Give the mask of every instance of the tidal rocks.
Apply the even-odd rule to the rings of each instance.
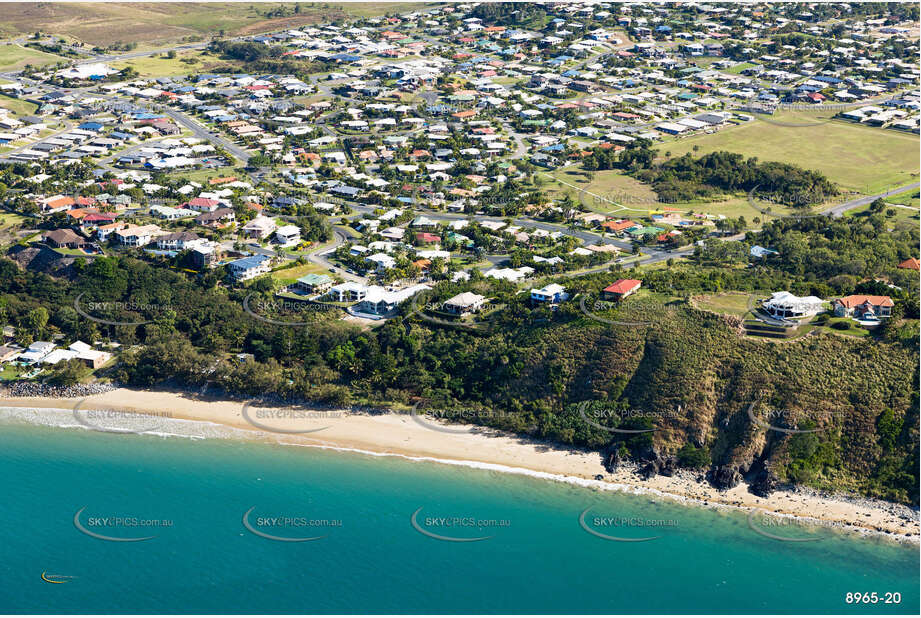
[[[742,476],[737,466],[725,465],[727,466],[717,466],[712,469],[709,474],[709,480],[713,486],[720,490],[730,489],[738,485],[742,481]]]
[[[753,478],[749,488],[752,493],[761,497],[767,497],[776,490],[779,480],[775,474],[763,466],[760,471]]]

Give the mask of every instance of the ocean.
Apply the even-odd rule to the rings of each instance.
[[[236,432],[201,423],[174,420],[168,435],[118,435],[62,426],[65,416],[0,410],[0,517],[0,613],[888,613],[919,613],[919,547],[886,539],[727,509],[717,510],[683,504],[656,496],[627,494],[489,470],[243,440]]]

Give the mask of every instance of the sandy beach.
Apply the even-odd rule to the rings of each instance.
[[[765,499],[750,493],[744,484],[722,492],[686,473],[672,477],[657,476],[645,481],[628,468],[606,474],[598,453],[571,449],[561,449],[483,428],[461,425],[443,425],[432,419],[404,414],[364,415],[338,410],[315,410],[304,408],[270,408],[238,401],[213,399],[177,392],[118,389],[84,398],[57,399],[44,397],[0,398],[0,408],[72,409],[79,403],[78,422],[102,428],[125,426],[118,420],[146,413],[152,416],[141,425],[154,431],[164,418],[204,421],[244,430],[250,439],[433,460],[451,464],[496,468],[509,472],[562,480],[605,489],[653,493],[706,505],[752,509],[818,520],[829,524],[900,536],[917,542],[919,531],[917,511],[909,522],[904,519],[905,509],[881,501],[855,500],[806,492],[777,491]]]

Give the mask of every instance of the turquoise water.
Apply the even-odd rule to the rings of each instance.
[[[918,548],[829,530],[771,530],[787,537],[808,534],[820,540],[806,543],[782,542],[753,533],[744,514],[690,507],[644,496],[625,495],[484,470],[231,440],[118,435],[7,422],[0,424],[0,477],[2,484],[0,543],[0,613],[466,613],[919,613]],[[169,520],[171,527],[91,527],[92,518],[106,516]],[[900,592],[901,604],[847,605],[848,592]],[[605,527],[593,519],[598,516],[664,520],[667,525]],[[261,526],[258,518],[274,516],[327,520],[322,526]],[[243,513],[253,507],[249,522],[259,531],[290,537],[324,536],[317,541],[283,542],[263,538],[243,528]],[[84,535],[74,524],[74,514],[84,506],[80,521],[84,528],[118,538],[155,536],[142,542],[110,542]],[[591,535],[579,525],[579,514],[588,506],[587,527],[615,537],[661,537],[647,542],[615,542]],[[422,507],[416,522],[425,531],[455,538],[491,537],[478,542],[447,542],[419,533],[410,523],[411,514]],[[448,527],[433,525],[427,517],[470,517],[490,524]],[[42,574],[65,584],[45,583]]]

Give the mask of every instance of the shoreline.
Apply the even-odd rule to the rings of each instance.
[[[760,509],[777,516],[802,519],[863,534],[883,535],[896,540],[919,544],[918,511],[897,504],[856,496],[828,495],[806,488],[794,491],[780,490],[765,499],[750,493],[744,483],[723,492],[696,478],[699,474],[685,470],[672,477],[656,476],[644,481],[633,467],[620,467],[612,473],[605,472],[598,452],[557,446],[480,427],[465,425],[447,425],[401,413],[375,415],[299,407],[247,407],[243,401],[204,397],[177,391],[145,391],[121,388],[85,397],[0,397],[0,408],[23,410],[59,410],[72,414],[70,426],[93,429],[135,426],[137,431],[165,435],[182,435],[156,432],[163,419],[202,422],[234,430],[234,438],[286,445],[303,446],[375,456],[396,456],[412,461],[422,461],[484,469],[576,484],[591,488],[657,496],[707,508]],[[79,404],[79,413],[71,412]]]

